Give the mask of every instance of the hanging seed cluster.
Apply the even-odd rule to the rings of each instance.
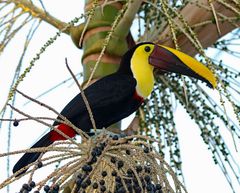
[[[34,182],[34,172],[40,169],[37,168],[29,170],[30,176],[28,183],[23,184],[19,191],[21,193],[25,193],[32,192],[37,193],[41,192],[50,193],[67,192],[76,193],[109,192],[116,193],[146,193],[144,192],[155,193],[186,192],[185,188],[177,178],[171,168],[154,149],[148,142],[151,139],[141,136],[110,135],[104,132],[78,145],[81,147],[74,147],[62,148],[61,156],[63,153],[69,157],[62,156],[61,162],[65,162],[63,161],[71,156],[71,160],[64,164],[60,164],[56,170],[48,174],[47,177],[39,182]],[[55,163],[59,161],[55,159],[60,156],[55,155],[41,160],[42,166],[49,165],[46,163]],[[59,145],[60,144],[56,144],[55,151]],[[40,162],[36,161],[35,165]]]
[[[240,125],[240,104],[238,99],[240,94],[238,87],[239,87],[240,83],[240,74],[239,70],[235,64],[229,63],[223,60],[222,61],[222,57],[218,57],[214,62],[216,63],[216,69],[219,76],[221,80],[222,85],[224,88],[224,94],[229,100],[231,102],[234,109],[234,112],[238,120],[238,121]],[[228,54],[235,56],[237,63],[240,59],[240,53],[236,48],[236,44],[237,46],[239,41],[240,35],[240,30],[238,29],[229,34],[229,38],[218,40],[213,46],[215,49]],[[238,130],[238,133],[239,131],[239,126],[231,127],[232,130]],[[240,133],[237,135],[240,136]]]
[[[156,84],[154,88],[157,92],[153,92],[149,100],[143,105],[142,109],[142,113],[137,113],[140,118],[141,122],[142,133],[157,139],[158,141],[158,150],[161,155],[165,157],[170,157],[170,161],[171,167],[173,167],[176,173],[180,175],[182,174],[181,167],[181,161],[180,152],[179,141],[175,125],[173,113],[174,108],[173,97],[170,91],[165,84]]]
[[[142,41],[143,36],[148,36],[143,38],[147,39],[149,41],[155,40],[158,35],[159,37],[159,33],[164,30],[167,26],[167,18],[162,8],[162,4],[161,0],[157,0],[153,2],[143,2],[138,12],[139,26],[139,37]],[[168,6],[173,8],[176,9],[180,9],[186,5],[187,1],[181,1],[173,0],[175,1],[170,1],[168,2]]]
[[[208,146],[209,150],[211,150],[213,158],[216,164],[222,164],[225,159],[230,166],[234,165],[232,156],[228,156],[231,154],[219,130],[219,126],[218,125],[217,120],[222,120],[226,125],[230,123],[230,127],[237,136],[239,136],[239,130],[234,130],[235,126],[232,122],[229,123],[225,116],[224,116],[220,110],[220,105],[215,102],[209,95],[202,90],[200,86],[199,87],[195,81],[194,85],[186,78],[184,83],[185,87],[185,92],[183,88],[183,83],[179,82],[180,77],[176,75],[168,76],[168,81],[162,77],[159,77],[158,82],[160,84],[166,84],[167,81],[167,86],[170,91],[175,92],[175,100],[179,101],[186,110],[189,115],[198,125],[201,131],[201,136],[203,140]],[[162,97],[161,92],[162,94],[163,90],[156,89],[156,93],[159,93],[154,97]],[[163,110],[162,106],[158,109],[163,113],[155,112],[159,114],[165,116]],[[186,106],[186,96],[189,103]],[[163,118],[159,117],[159,121]],[[154,111],[156,109],[150,108]],[[166,135],[164,132],[162,135]],[[171,98],[168,99],[171,100]]]
[[[152,5],[144,2],[139,11],[139,16],[141,19],[145,30],[150,31],[154,26],[154,29],[159,29],[163,21],[161,18],[164,15],[156,9],[152,9]],[[158,2],[155,2],[156,7],[157,6],[161,5],[160,4],[159,0]]]

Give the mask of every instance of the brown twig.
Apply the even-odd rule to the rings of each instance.
[[[70,68],[67,61],[67,58],[65,58],[65,60],[66,66],[68,70],[73,78],[79,89],[84,102],[86,106],[87,110],[89,114],[90,119],[95,132],[96,132],[97,128],[96,129],[96,125],[93,115],[91,108],[86,96],[85,97],[84,91],[76,78],[74,74]]]
[[[20,91],[16,89],[16,93],[17,92],[26,98],[41,106],[42,106],[50,110],[56,114],[63,120],[64,120],[65,124],[69,126],[74,129],[77,133],[83,137],[88,138],[88,137],[82,130],[78,128],[73,124],[65,117],[56,111],[56,110],[49,106],[39,101],[28,96]]]
[[[14,107],[10,104],[7,105],[9,106],[15,111],[19,113],[24,116],[34,120],[35,121],[40,123],[46,126],[47,126],[55,131],[64,137],[69,140],[74,144],[78,145],[74,140],[67,135],[57,128],[56,128],[50,124],[47,123],[43,121],[36,119],[30,115],[29,115],[18,109]],[[65,124],[67,124],[66,122]]]

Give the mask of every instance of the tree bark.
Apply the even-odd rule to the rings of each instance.
[[[198,0],[198,4],[202,6],[201,8],[194,3],[189,3],[182,9],[180,13],[189,25],[194,28],[194,31],[196,34],[203,47],[206,48],[212,45],[221,37],[235,29],[240,26],[240,20],[238,19],[240,15],[240,9],[238,14],[216,1],[212,3],[216,13],[220,13],[217,15],[219,27],[221,33],[219,35],[216,23],[214,21],[215,19],[211,10],[204,9],[203,6],[210,9],[208,0]],[[185,35],[181,34],[177,38],[179,46],[181,50],[189,55],[193,56],[197,54],[198,52],[193,45]],[[171,47],[175,47],[175,46],[169,34],[171,34],[169,26],[159,35],[159,40],[162,42],[160,43]],[[227,20],[223,21],[223,17],[222,19],[221,16],[225,16],[227,18],[231,19],[231,23]],[[236,4],[229,4],[233,7],[237,10]],[[181,25],[179,20],[175,18],[175,22]],[[197,26],[201,23],[202,25]]]

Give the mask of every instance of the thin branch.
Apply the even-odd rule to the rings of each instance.
[[[117,25],[113,33],[113,35],[122,38],[126,38],[128,34],[133,21],[134,20],[139,9],[142,4],[143,0],[139,0],[135,1],[130,1],[127,6],[128,6],[123,16]],[[123,29],[127,29],[128,30],[123,30]]]
[[[78,128],[73,124],[65,117],[56,111],[56,110],[49,106],[37,100],[30,97],[18,90],[15,91],[20,94],[26,98],[34,102],[39,105],[44,107],[50,110],[59,116],[59,118],[61,118],[64,122],[65,120],[65,124],[69,126],[73,129],[80,135],[84,138],[88,138],[88,137],[85,132],[84,132],[80,129]],[[30,116],[28,117],[32,118],[34,117]],[[41,121],[37,120],[35,121],[39,122]],[[52,128],[51,124],[50,127]],[[48,124],[47,126],[49,126]]]
[[[219,35],[219,37],[221,37],[221,33],[218,20],[217,16],[216,11],[212,2],[212,0],[208,0],[208,2],[212,10],[213,15],[216,23],[216,27]]]
[[[92,7],[89,12],[88,15],[87,21],[86,21],[83,29],[81,33],[81,35],[79,41],[79,47],[82,47],[84,36],[87,31],[87,29],[89,25],[89,24],[93,17],[95,12],[96,6],[97,8],[98,1],[96,0],[92,3]]]
[[[92,123],[93,128],[96,133],[97,130],[96,124],[95,122],[92,111],[86,96],[85,97],[84,91],[78,81],[74,75],[74,74],[70,68],[67,61],[67,58],[65,58],[65,61],[67,68],[71,75],[77,85],[79,89],[84,102],[86,106],[87,110],[89,114],[90,119]]]
[[[70,32],[68,27],[68,24],[54,17],[48,13],[44,10],[38,7],[31,3],[27,0],[8,0],[7,3],[14,3],[17,7],[21,8],[24,12],[31,14],[32,17],[41,19],[42,20],[46,22],[60,30],[61,31],[62,29],[64,33],[69,34]]]
[[[45,12],[46,13],[47,13],[46,9],[42,0],[39,0],[39,3],[40,1],[41,6]]]
[[[47,126],[55,131],[59,134],[63,136],[65,138],[71,141],[73,144],[78,145],[74,140],[67,135],[57,128],[56,128],[50,124],[47,123],[41,120],[35,119],[30,115],[29,115],[18,109],[14,107],[10,104],[7,105],[9,106],[15,111],[28,118],[31,119],[35,120],[35,121],[40,123],[46,126]],[[69,125],[66,123],[65,123],[65,124]]]
[[[52,91],[60,86],[61,86],[71,80],[72,80],[72,77],[71,77],[69,78],[68,78],[64,80],[52,87],[40,94],[36,97],[34,98],[37,99],[38,99]],[[84,75],[81,73],[78,73],[76,74],[73,75],[77,78],[77,77],[81,77]],[[24,106],[30,103],[31,101],[30,99],[28,102],[24,103]]]

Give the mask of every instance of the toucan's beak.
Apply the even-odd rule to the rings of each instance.
[[[181,74],[193,77],[201,80],[207,83],[211,88],[215,88],[217,84],[216,78],[212,72],[204,65],[195,59],[182,52],[179,51],[165,46],[155,44],[154,49],[149,57],[149,63],[162,72],[172,72]]]

